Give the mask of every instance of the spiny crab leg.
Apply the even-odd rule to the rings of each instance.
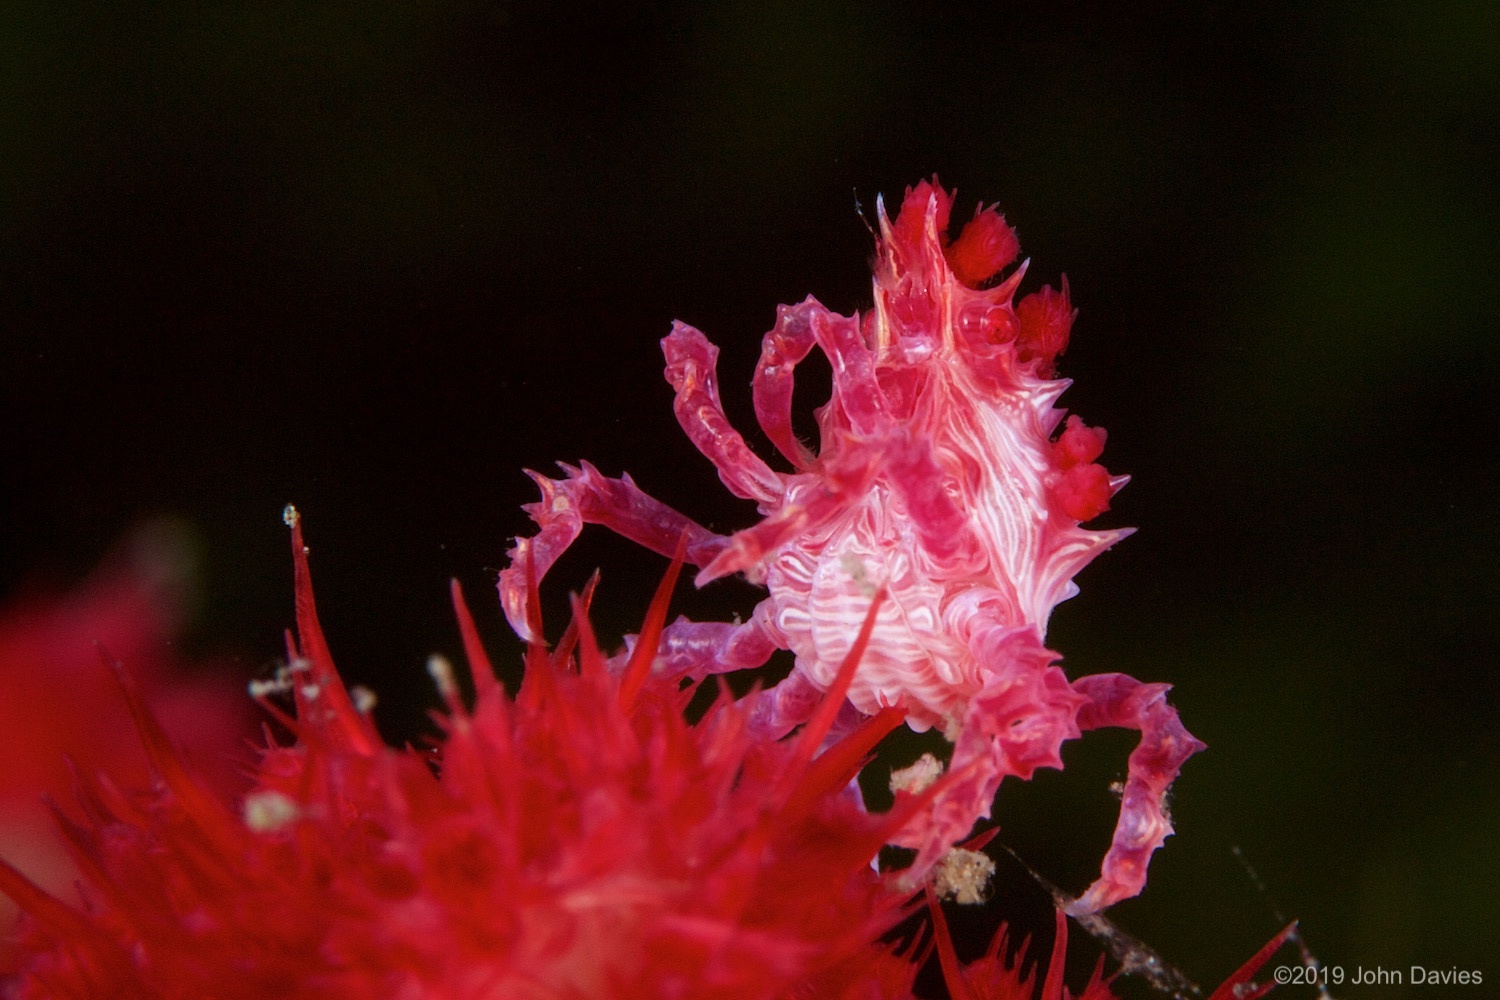
[[[762,351],[752,382],[754,406],[758,422],[776,448],[799,471],[808,471],[814,466],[817,457],[794,434],[791,417],[795,368],[810,352],[816,341],[811,322],[811,316],[827,311],[814,299],[810,297],[796,306],[778,306],[776,325],[763,339]]]
[[[679,321],[674,323],[671,333],[661,342],[667,364],[665,375],[675,390],[674,409],[680,424],[694,444],[717,467],[721,481],[738,497],[757,500],[765,511],[778,506],[785,491],[783,478],[752,452],[742,437],[730,424],[720,402],[716,371],[718,348],[709,342],[700,331]]]
[[[1121,673],[1086,676],[1072,683],[1073,690],[1088,699],[1077,714],[1078,727],[1084,731],[1113,725],[1140,731],[1141,741],[1130,755],[1118,822],[1098,879],[1068,909],[1074,915],[1094,914],[1121,900],[1137,895],[1144,886],[1150,856],[1173,831],[1164,805],[1167,792],[1186,759],[1206,746],[1183,728],[1176,710],[1165,701],[1170,684],[1143,683]]]
[[[1087,697],[1072,689],[1062,669],[1053,665],[1058,655],[1045,647],[1037,628],[982,620],[972,627],[968,642],[983,666],[981,685],[965,705],[949,769],[956,776],[938,798],[926,816],[902,829],[898,843],[919,850],[911,867],[912,877],[922,878],[952,845],[968,837],[975,821],[989,816],[997,788],[1007,776],[1029,781],[1038,767],[1062,769],[1061,744],[1081,735],[1076,718]]]
[[[587,462],[580,468],[558,463],[566,477],[556,480],[526,470],[541,490],[542,500],[523,507],[540,529],[532,538],[517,538],[515,548],[509,552],[510,564],[499,576],[499,590],[504,611],[513,629],[526,641],[539,641],[528,624],[528,588],[526,574],[529,563],[538,582],[580,533],[584,523],[600,524],[635,542],[669,557],[674,554],[680,537],[687,535],[687,561],[700,566],[710,563],[728,545],[729,539],[714,533],[640,490],[628,475],[618,479],[604,476]]]

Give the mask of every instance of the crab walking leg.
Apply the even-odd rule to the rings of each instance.
[[[1141,741],[1131,754],[1118,822],[1098,879],[1068,909],[1075,917],[1096,913],[1121,900],[1137,895],[1144,886],[1150,856],[1173,831],[1164,806],[1165,795],[1186,759],[1206,746],[1185,730],[1175,709],[1165,701],[1170,684],[1143,683],[1121,673],[1086,676],[1072,683],[1073,690],[1089,699],[1078,712],[1077,721],[1081,731],[1114,725],[1140,731]]]
[[[975,537],[970,513],[956,502],[945,486],[950,479],[936,460],[929,442],[903,428],[901,432],[888,434],[888,442],[883,450],[887,475],[897,491],[904,498],[907,511],[927,551],[947,566],[950,572],[982,572],[988,555],[981,540]]]
[[[538,582],[580,533],[584,523],[600,524],[664,556],[674,556],[679,539],[687,535],[687,561],[700,566],[710,563],[728,544],[729,538],[714,533],[640,490],[627,474],[619,479],[604,476],[588,462],[579,468],[559,463],[566,476],[558,481],[527,470],[541,491],[542,500],[523,508],[541,530],[532,538],[517,538],[508,567],[499,574],[498,587],[503,608],[512,628],[526,641],[539,641],[528,626],[528,563]]]
[[[796,365],[806,358],[817,341],[811,325],[811,316],[827,310],[813,298],[809,298],[796,306],[778,306],[776,326],[763,338],[761,355],[752,382],[754,406],[758,422],[776,448],[799,471],[807,471],[815,464],[816,456],[795,436],[791,416]]]
[[[718,348],[709,342],[700,331],[679,321],[673,324],[672,332],[661,342],[667,364],[665,375],[675,391],[674,410],[680,424],[694,444],[717,468],[722,482],[737,497],[756,500],[766,508],[778,504],[785,489],[782,477],[751,451],[740,434],[733,428],[723,410],[718,391],[716,369]]]
[[[886,397],[878,382],[875,371],[876,355],[864,342],[857,318],[837,315],[821,308],[809,311],[810,326],[820,348],[828,359],[833,373],[833,394],[829,405],[838,408],[854,435],[873,435],[891,424]],[[829,442],[824,442],[824,452],[829,451]]]
[[[750,722],[750,730],[772,739],[781,738],[808,720],[824,698],[825,691],[812,682],[802,671],[794,669],[782,682],[760,693],[752,711]]]
[[[770,627],[768,603],[763,601],[757,608],[750,621],[740,624],[724,622],[694,622],[682,616],[662,629],[652,672],[669,677],[691,677],[697,681],[708,675],[762,667],[778,647]],[[626,635],[625,650],[619,657],[622,666],[634,648],[637,635]]]
[[[807,476],[789,477],[794,483],[776,510],[760,522],[731,536],[712,561],[701,570],[694,581],[700,587],[721,577],[740,571],[753,583],[763,583],[765,575],[764,561],[786,542],[823,529],[831,522],[847,515],[854,500],[864,493],[879,472],[880,452],[878,448],[861,451],[850,450],[842,462],[825,466],[820,481]]]
[[[1076,718],[1086,698],[1072,689],[1063,671],[1052,664],[1058,656],[1046,648],[1035,625],[1015,626],[982,619],[972,627],[968,642],[984,666],[982,684],[966,705],[949,770],[954,776],[925,816],[904,827],[895,843],[919,850],[908,878],[919,881],[951,847],[969,837],[975,821],[989,817],[996,792],[1005,777],[1030,780],[1037,768],[1062,768],[1060,746],[1081,734]]]

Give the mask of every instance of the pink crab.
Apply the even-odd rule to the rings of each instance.
[[[697,330],[679,321],[662,343],[679,422],[733,494],[756,501],[764,520],[729,537],[715,534],[641,491],[629,477],[608,478],[586,463],[556,481],[533,473],[543,500],[526,508],[541,531],[518,541],[498,586],[511,626],[530,640],[528,571],[538,580],[588,523],[597,523],[668,556],[684,541],[700,585],[737,572],[768,589],[746,623],[673,622],[663,632],[656,670],[695,677],[761,666],[778,647],[795,653],[795,669],[763,699],[757,723],[775,734],[805,722],[840,668],[878,591],[886,595],[848,695],[850,720],[900,705],[914,730],[937,726],[954,745],[948,781],[930,810],[902,830],[896,842],[918,850],[911,872],[920,878],[989,811],[998,785],[1009,774],[1028,780],[1038,766],[1061,768],[1060,744],[1090,729],[1121,725],[1142,733],[1129,764],[1118,822],[1099,877],[1071,907],[1079,915],[1093,913],[1142,890],[1150,856],[1172,831],[1163,798],[1185,759],[1202,748],[1164,699],[1169,687],[1108,673],[1069,681],[1043,642],[1051,608],[1077,592],[1072,576],[1129,530],[1083,530],[1126,481],[1096,464],[1106,432],[1086,426],[1053,405],[1070,383],[1052,375],[1075,318],[1066,291],[1044,288],[1012,303],[1027,264],[998,277],[1018,256],[1017,236],[995,209],[980,206],[955,240],[947,236],[953,197],[934,181],[910,188],[893,224],[880,204],[873,311],[841,317],[812,299],[779,310],[752,382],[758,423],[794,471],[778,473],[753,453],[722,411],[716,377],[717,349]],[[794,367],[817,345],[834,371],[832,399],[817,412],[821,446],[816,455],[794,436],[791,415]]]

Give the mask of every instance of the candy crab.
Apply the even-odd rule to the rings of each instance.
[[[1072,576],[1129,530],[1083,530],[1125,482],[1096,463],[1106,435],[1053,405],[1070,383],[1052,376],[1074,320],[1066,283],[1012,301],[1027,264],[1000,276],[1019,254],[1016,235],[994,208],[979,207],[955,240],[947,237],[953,197],[934,181],[910,189],[893,224],[880,205],[873,311],[846,318],[813,300],[779,310],[753,378],[753,400],[759,424],[794,471],[778,473],[753,453],[723,413],[716,380],[717,349],[697,330],[679,321],[662,343],[679,422],[734,495],[756,501],[763,520],[731,536],[717,535],[641,491],[628,475],[614,480],[585,463],[556,481],[533,473],[543,500],[526,508],[541,531],[518,541],[498,584],[507,617],[521,637],[532,640],[531,588],[588,523],[597,523],[667,556],[683,544],[700,585],[737,572],[769,592],[745,623],[672,622],[663,631],[655,670],[692,677],[758,667],[779,647],[796,655],[791,675],[762,696],[756,724],[781,734],[806,721],[852,646],[873,601],[879,601],[875,624],[848,693],[846,725],[890,705],[903,708],[912,729],[938,727],[954,746],[946,784],[929,810],[902,830],[895,842],[918,850],[910,872],[920,878],[988,812],[1004,777],[1030,778],[1038,766],[1061,768],[1060,745],[1087,730],[1111,725],[1136,729],[1142,736],[1129,761],[1119,819],[1099,877],[1071,907],[1082,916],[1140,892],[1150,857],[1172,831],[1163,799],[1184,760],[1204,746],[1184,729],[1166,699],[1168,687],[1110,673],[1068,680],[1043,640],[1051,608],[1077,592]],[[794,436],[791,414],[794,368],[817,345],[833,366],[833,398],[817,412],[821,446],[816,454]]]

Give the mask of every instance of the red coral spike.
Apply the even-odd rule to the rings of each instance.
[[[798,776],[817,751],[842,706],[861,659],[868,645],[880,608],[888,593],[883,586],[873,597],[859,632],[827,692],[799,735],[795,750],[789,762],[788,773]]]
[[[623,712],[629,713],[645,682],[655,658],[672,593],[685,560],[689,536],[685,531],[679,538],[676,552],[670,567],[658,587],[633,651],[624,671],[619,692],[619,703]]]
[[[560,666],[566,663],[579,643],[580,629],[587,626],[587,618],[594,591],[600,579],[600,574],[597,568],[591,576],[582,593],[573,604],[573,613],[569,624],[552,655],[554,664]]]
[[[535,712],[552,697],[555,682],[553,666],[547,648],[539,638],[527,641],[524,659],[524,670],[521,684],[515,699],[516,706],[525,712]]]
[[[479,637],[474,620],[466,602],[461,585],[457,578],[450,580],[450,595],[460,632],[465,654],[475,687],[476,700],[494,697],[499,686],[498,680],[490,660]]]
[[[1067,947],[1068,933],[1067,916],[1060,910],[1055,910],[1055,934],[1054,943],[1046,975],[1039,1000],[1065,1000],[1063,978]]]
[[[900,707],[888,707],[875,715],[863,720],[857,729],[814,759],[787,802],[785,809],[788,814],[796,815],[820,798],[848,784],[869,760],[868,754],[887,735],[904,721],[906,714]]]
[[[596,571],[582,595],[573,595],[571,604],[573,619],[570,629],[575,628],[578,637],[580,674],[587,677],[599,676],[606,670],[605,661],[597,646],[591,622],[588,617],[588,608],[594,585],[599,578]],[[560,662],[555,660],[553,665],[560,666]]]
[[[943,975],[951,1000],[978,1000],[969,987],[955,950],[947,921],[935,893],[928,887],[926,897],[934,929],[934,937]]]
[[[989,843],[993,841],[1000,831],[1000,827],[996,826],[985,830],[959,845],[962,849],[975,852],[982,851]]]
[[[1275,983],[1252,984],[1252,978],[1272,955],[1294,935],[1298,925],[1295,920],[1269,941],[1215,990],[1207,1000],[1257,1000],[1274,989]]]
[[[227,811],[212,793],[201,785],[184,767],[179,753],[155,716],[146,704],[134,678],[124,666],[99,645],[98,649],[105,664],[114,675],[152,769],[181,801],[187,810],[208,826],[217,827],[229,819]]]
[[[89,921],[76,911],[44,891],[8,862],[0,857],[0,892],[14,900],[36,920],[60,937],[90,939],[100,937],[99,933]]]
[[[295,605],[300,659],[310,667],[311,683],[299,680],[292,685],[300,719],[315,716],[324,722],[324,738],[341,742],[363,755],[371,755],[380,741],[369,719],[356,710],[338,674],[318,618],[308,559],[308,550],[304,543],[299,512],[289,503],[283,511],[283,521],[290,527],[294,566]]]

